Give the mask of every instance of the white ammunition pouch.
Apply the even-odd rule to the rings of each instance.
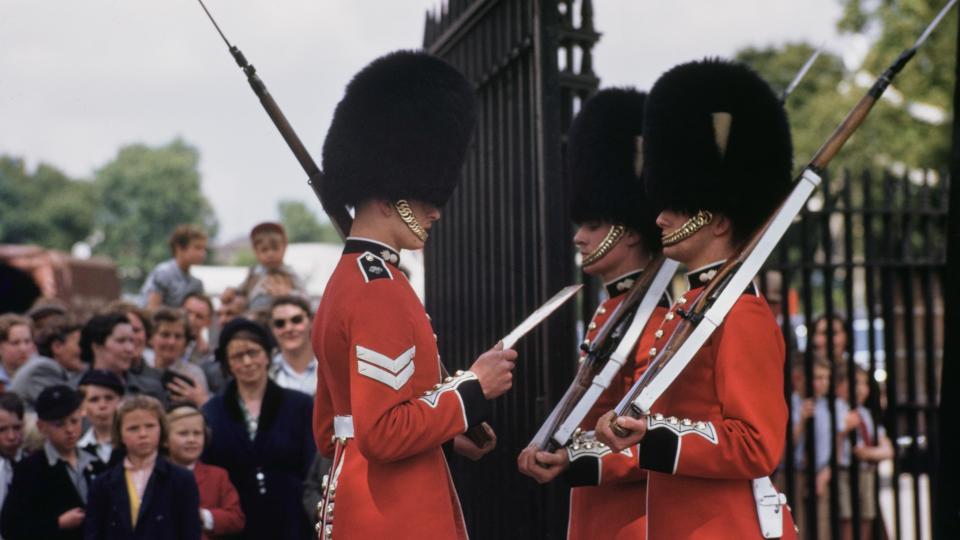
[[[769,477],[752,480],[752,486],[762,537],[768,539],[783,537],[783,506],[787,504],[785,495],[777,491]]]
[[[352,418],[352,416],[334,416],[334,433],[336,438],[345,439],[354,438],[354,428]]]

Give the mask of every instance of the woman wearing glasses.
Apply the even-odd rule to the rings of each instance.
[[[311,318],[309,305],[305,299],[298,296],[287,295],[276,297],[272,302],[270,312],[271,328],[280,350],[273,358],[269,371],[269,377],[281,387],[302,392],[311,396],[315,395],[317,383],[317,361],[314,355],[310,338]]]
[[[216,356],[234,378],[222,393],[210,399],[202,409],[212,430],[211,441],[202,458],[204,462],[226,469],[239,494],[246,521],[243,538],[305,539],[311,538],[311,524],[301,504],[304,478],[316,452],[311,429],[312,399],[303,393],[282,388],[268,378],[268,369],[275,342],[269,330],[256,322],[236,318],[221,330]]]

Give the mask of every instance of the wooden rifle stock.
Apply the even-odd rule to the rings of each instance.
[[[778,238],[770,238],[767,233],[775,222],[783,223],[787,202],[803,189],[804,180],[809,170],[815,177],[822,173],[852,135],[863,123],[871,110],[895,77],[915,54],[918,49],[957,0],[950,0],[927,27],[911,48],[902,52],[898,57],[878,78],[868,91],[851,110],[816,153],[800,175],[790,196],[738,252],[737,256],[728,260],[692,304],[689,311],[676,310],[684,320],[680,322],[666,344],[653,360],[647,370],[617,407],[615,416],[611,421],[611,428],[618,437],[626,437],[631,433],[616,423],[616,416],[641,417],[649,413],[636,403],[641,395],[672,360],[681,346],[689,339],[700,324],[705,315],[749,257],[763,241],[769,248],[769,241],[779,241],[785,228],[779,234]],[[726,313],[715,314],[720,321]],[[795,210],[798,214],[802,206],[794,205]]]

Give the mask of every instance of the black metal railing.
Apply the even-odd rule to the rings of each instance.
[[[577,280],[587,285],[578,308],[565,309],[521,344],[515,390],[495,403],[494,424],[500,438],[497,451],[478,463],[450,460],[472,538],[564,538],[568,489],[560,483],[540,488],[516,472],[515,458],[574,375],[577,327],[588,319],[602,291],[575,267],[568,210],[569,184],[563,164],[564,135],[579,107],[598,87],[590,50],[599,37],[593,26],[593,4],[588,0],[451,0],[439,13],[426,16],[424,47],[460,68],[478,89],[480,108],[478,131],[467,160],[465,178],[433,233],[426,255],[426,303],[440,338],[440,351],[447,365],[463,367],[557,289]],[[758,278],[780,321],[787,343],[784,392],[793,418],[813,391],[818,357],[828,370],[823,414],[800,423],[800,438],[787,434],[785,457],[776,479],[790,499],[804,538],[839,538],[848,532],[859,538],[865,526],[872,529],[872,538],[922,538],[936,500],[940,376],[943,357],[948,178],[930,172],[901,175],[861,172],[827,177]],[[870,441],[885,433],[896,455],[879,466],[862,466],[855,454],[847,464],[843,443],[857,444],[856,429],[838,440],[833,435],[847,420],[832,404],[855,399],[858,366],[868,372],[871,394],[865,405],[874,420]],[[814,422],[827,422],[828,440],[817,440]],[[815,467],[819,445],[824,474],[819,482]],[[864,519],[863,502],[876,509],[876,518]],[[873,487],[860,492],[861,479],[873,480]]]
[[[426,253],[426,304],[438,334],[441,354],[448,366],[464,367],[557,290],[578,279],[574,264],[566,180],[564,176],[562,137],[579,102],[597,87],[589,49],[598,37],[592,27],[591,0],[450,0],[438,13],[426,15],[424,48],[457,66],[477,88],[479,102],[478,129],[465,166],[464,179],[433,232]],[[549,405],[557,400],[574,374],[576,348],[575,309],[569,306],[517,346],[520,356],[513,391],[495,402],[494,425],[499,437],[497,450],[478,464],[452,458],[451,464],[472,538],[564,538],[568,488],[560,485],[540,487],[516,472],[516,457],[535,432]]]
[[[836,178],[827,177],[760,276],[761,285],[781,321],[788,349],[785,367],[785,391],[794,421],[798,423],[796,410],[807,397],[814,396],[818,357],[829,367],[829,384],[824,397],[828,416],[806,420],[800,440],[788,435],[784,461],[778,479],[797,513],[803,538],[840,538],[846,530],[858,538],[867,526],[873,538],[901,538],[925,538],[936,488],[938,429],[939,376],[943,358],[943,290],[945,283],[948,178],[928,171],[898,176],[893,174],[845,173]],[[844,441],[852,447],[861,442],[855,428],[839,440],[818,441],[814,422],[828,422],[830,434],[846,425],[845,406],[856,400],[857,368],[869,374],[870,398],[864,403],[875,421],[868,440],[876,444],[886,436],[891,442],[896,456],[876,466],[843,449]],[[817,470],[818,448],[829,453],[826,465]],[[839,458],[846,453],[852,454],[848,462]],[[875,517],[862,514],[876,508]]]

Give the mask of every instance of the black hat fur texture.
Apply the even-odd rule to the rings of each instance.
[[[622,224],[641,234],[646,248],[652,251],[659,250],[661,233],[655,223],[656,213],[645,195],[641,179],[637,173],[639,158],[638,137],[642,135],[646,94],[631,88],[612,88],[599,91],[587,101],[573,122],[568,134],[567,154],[572,186],[571,201],[571,217],[577,224],[595,220]]]
[[[476,123],[476,103],[472,87],[462,74],[443,60],[423,52],[397,51],[376,59],[353,77],[336,109],[322,152],[324,175],[321,189],[325,199],[334,204],[355,206],[362,201],[377,198],[388,200],[410,199],[422,201],[441,207],[448,201],[461,178],[466,151]]]
[[[779,98],[759,75],[744,65],[719,59],[707,59],[675,66],[659,78],[648,95],[644,128],[644,179],[647,191],[659,207],[694,214],[700,210],[719,212],[731,219],[735,238],[745,239],[765,221],[782,200],[791,185],[792,147],[787,115]]]

